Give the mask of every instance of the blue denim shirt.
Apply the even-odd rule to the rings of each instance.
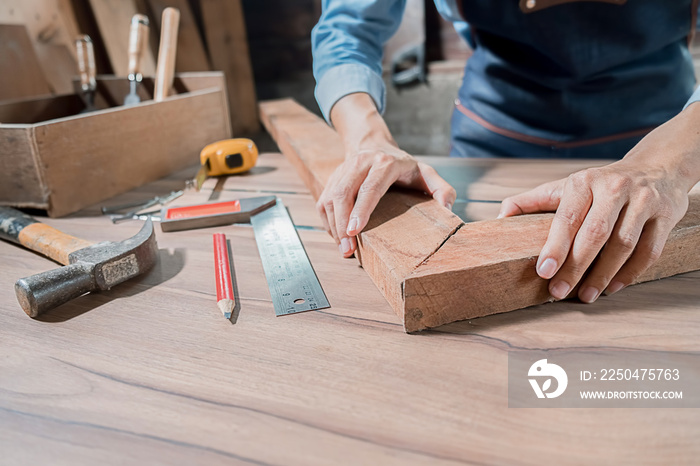
[[[435,0],[438,10],[466,40],[474,38],[475,53],[468,63],[457,107],[464,110],[464,114],[490,129],[509,135],[523,133],[524,140],[547,141],[598,140],[611,134],[626,132],[660,124],[682,109],[683,105],[700,99],[700,90],[691,95],[694,82],[691,58],[687,48],[686,36],[691,30],[691,1],[664,4],[664,0],[618,0],[622,6],[595,2],[572,2],[529,14],[519,11],[516,0]],[[327,120],[333,105],[343,96],[357,92],[368,92],[382,113],[385,105],[385,88],[380,74],[383,45],[399,26],[406,0],[324,0],[322,17],[312,33],[317,102]],[[600,114],[601,107],[606,109],[605,115]]]
[[[323,115],[328,121],[331,108],[343,96],[357,92],[366,92],[373,98],[380,112],[384,112],[385,102],[385,87],[381,77],[383,45],[398,30],[405,7],[405,0],[322,0],[322,16],[312,32],[313,70],[317,84],[315,94]],[[436,6],[443,17],[454,23],[455,27],[464,37],[468,37],[468,25],[461,19],[457,0],[435,0]]]

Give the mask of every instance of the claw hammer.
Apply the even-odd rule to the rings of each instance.
[[[98,290],[107,290],[116,285],[143,273],[151,268],[157,260],[157,245],[152,224],[149,219],[135,236],[120,242],[103,242],[95,244],[69,235],[42,223],[18,210],[7,207],[0,207],[0,238],[21,245],[61,263],[62,267],[19,279],[14,286],[17,298],[24,311],[32,318],[86,293]]]

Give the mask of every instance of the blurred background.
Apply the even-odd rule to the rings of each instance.
[[[255,93],[257,100],[292,97],[319,114],[313,95],[314,84],[310,43],[310,34],[321,13],[321,0],[0,0],[0,101],[50,93],[59,94],[73,92],[77,69],[73,40],[77,34],[89,34],[95,45],[97,74],[126,76],[126,51],[130,17],[137,12],[151,17],[150,54],[144,65],[144,76],[152,72],[157,54],[160,15],[165,7],[174,6],[181,11],[176,72],[221,70],[227,73],[229,101],[234,135],[250,135],[257,129],[246,125],[236,125],[236,114],[255,112],[252,108],[240,108],[235,92]],[[402,27],[385,49],[384,76],[388,90],[386,119],[400,146],[411,153],[445,155],[449,152],[449,122],[454,100],[470,50],[450,25],[438,15],[432,0],[408,0]],[[262,139],[260,149],[274,149]],[[698,56],[698,46],[693,46],[694,56]]]

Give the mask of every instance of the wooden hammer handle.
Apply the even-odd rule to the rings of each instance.
[[[177,47],[177,41],[180,13],[176,8],[169,7],[164,9],[162,16],[160,42],[157,62],[154,97],[154,101],[160,101],[166,98],[170,93],[174,76]]]
[[[92,243],[66,234],[54,228],[44,224],[25,214],[15,209],[7,207],[0,207],[0,238],[19,244],[44,255],[64,265],[69,264],[69,255],[73,252],[91,245]]]
[[[149,22],[147,16],[140,14],[135,14],[132,19],[130,29],[128,55],[128,69],[129,79],[140,80],[141,69],[140,65],[147,48],[149,29]]]

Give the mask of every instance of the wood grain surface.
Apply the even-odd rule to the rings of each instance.
[[[8,70],[0,73],[0,101],[51,94],[51,90],[41,69],[40,64],[33,47],[26,27],[22,25],[0,25],[0,70]]]
[[[72,78],[77,72],[77,59],[74,43],[75,37],[80,33],[70,0],[3,0],[0,4],[0,24],[17,24],[26,26],[29,37],[44,77],[53,94],[72,92]],[[32,75],[22,74],[24,79],[32,79]],[[6,71],[14,68],[1,68]],[[21,74],[16,68],[15,73]]]
[[[0,180],[0,204],[27,207],[41,208],[45,206],[50,194],[45,186],[40,167],[40,161],[34,150],[35,144],[31,130],[25,127],[4,127],[0,139]]]
[[[342,259],[333,240],[323,231],[298,231],[331,304],[331,309],[275,318],[251,226],[234,226],[163,234],[157,226],[160,262],[151,273],[104,292],[83,296],[36,321],[28,318],[16,303],[12,289],[15,279],[58,266],[42,257],[0,241],[0,447],[4,464],[246,464],[301,465],[358,464],[407,465],[502,464],[513,465],[570,464],[696,464],[700,453],[700,409],[508,409],[507,404],[507,357],[509,349],[606,347],[677,351],[700,351],[700,272],[636,286],[590,305],[566,301],[449,325],[407,336],[386,301],[356,261]],[[263,154],[250,174],[207,180],[201,193],[188,193],[177,201],[181,205],[279,193],[297,225],[321,227],[308,189],[295,177],[289,164],[280,154]],[[241,306],[232,322],[224,320],[216,306],[211,233],[224,231],[231,241]],[[94,206],[65,219],[41,219],[51,225],[91,241],[120,240],[135,234],[141,222],[114,225]],[[177,190],[197,169],[193,167],[110,200],[110,206]],[[432,159],[437,165],[451,161]]]

